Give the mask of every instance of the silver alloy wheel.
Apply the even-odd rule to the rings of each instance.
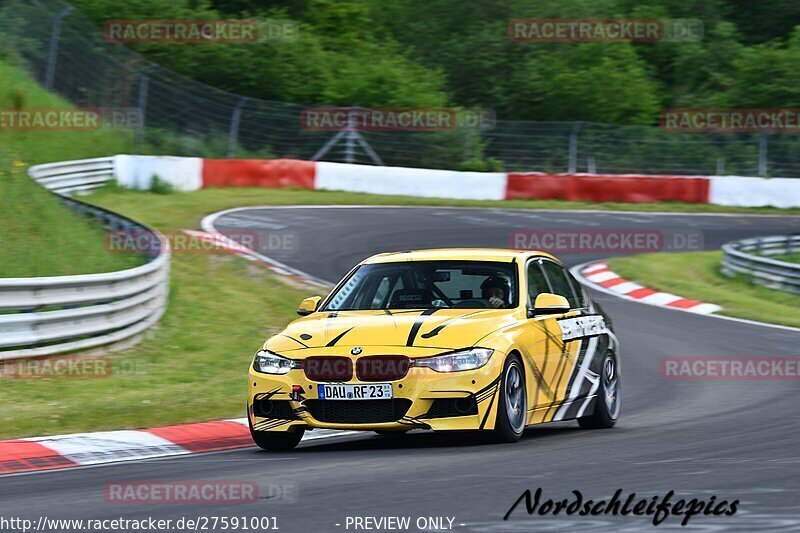
[[[526,405],[526,401],[523,381],[518,362],[514,361],[507,368],[505,379],[505,408],[508,421],[515,433],[521,433],[525,427]]]
[[[620,406],[620,386],[618,369],[615,358],[611,355],[607,355],[603,363],[602,377],[604,388],[604,399],[607,413],[613,420],[618,417]]]

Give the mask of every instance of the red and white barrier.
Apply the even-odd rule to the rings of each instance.
[[[509,173],[505,199],[560,199],[572,201],[637,203],[671,201],[690,203],[709,203],[709,178],[700,177],[630,175],[549,174],[528,173]]]
[[[201,158],[164,156],[118,155],[113,158],[114,162],[114,172],[117,182],[123,187],[132,189],[145,190],[150,189],[154,178],[157,177],[171,184],[177,191],[194,191],[203,187],[202,170],[205,164],[205,160]]]
[[[177,190],[188,191],[211,187],[282,187],[435,198],[482,200],[528,199],[559,199],[572,201],[640,203],[649,202],[675,202],[754,207],[800,207],[800,179],[724,176],[616,175],[468,172],[398,167],[386,167],[326,162],[314,162],[286,159],[263,160],[209,159],[155,156],[115,156],[115,172],[118,182],[126,188],[148,189],[155,175],[171,183]]]
[[[399,167],[381,167],[325,162],[318,162],[316,168],[315,190],[335,190],[390,195],[482,200],[502,199],[506,196],[507,175],[503,173],[463,172],[447,170],[433,170]]]

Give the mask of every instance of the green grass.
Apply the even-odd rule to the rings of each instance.
[[[134,134],[130,131],[102,129],[79,131],[60,130],[56,131],[23,131],[4,128],[0,128],[0,151],[4,151],[7,156],[28,165],[73,159],[81,159],[107,156],[122,153],[135,153]],[[5,61],[0,59],[0,110],[64,109],[75,109],[73,105],[56,95],[48,92],[37,83],[28,72]]]
[[[657,290],[668,292],[684,297],[722,306],[724,310],[719,314],[764,322],[800,327],[800,296],[752,284],[744,275],[729,278],[719,273],[722,251],[672,254],[652,254],[618,258],[608,261],[611,269],[623,277]]]
[[[770,259],[787,262],[794,263],[800,263],[800,253],[791,253],[793,254],[781,255],[769,256]]]
[[[143,263],[139,256],[106,253],[104,242],[104,232],[93,222],[75,214],[57,202],[55,198],[32,181],[27,175],[27,165],[69,159],[94,157],[129,151],[132,146],[132,137],[121,132],[105,130],[83,131],[17,131],[7,128],[0,128],[0,277],[21,277],[83,274],[119,270]],[[44,90],[25,71],[0,60],[0,110],[61,109],[74,107],[60,98]]]
[[[120,270],[140,265],[145,261],[139,255],[107,253],[104,241],[104,230],[91,220],[77,215],[61,204],[48,192],[31,180],[27,175],[24,167],[6,163],[0,158],[0,277],[26,277],[83,274]]]
[[[170,204],[176,206],[175,213],[156,213],[161,207],[157,202],[148,208],[152,196],[147,193],[132,191],[123,192],[125,200],[122,205],[141,209],[160,220],[179,220],[182,207],[203,204],[207,213],[233,207],[261,205],[373,205],[434,206],[570,210],[603,210],[626,211],[711,213],[770,214],[800,214],[800,209],[756,208],[728,207],[703,204],[673,203],[642,203],[638,204],[616,203],[596,203],[555,200],[461,200],[434,198],[422,198],[394,195],[378,195],[337,191],[319,191],[291,189],[271,189],[242,187],[225,189],[212,188],[190,193],[175,193],[168,196]],[[114,190],[102,190],[93,194],[91,198],[102,201],[120,193]]]

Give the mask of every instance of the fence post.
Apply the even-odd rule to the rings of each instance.
[[[597,173],[596,168],[596,160],[594,156],[589,156],[587,159],[587,173],[591,174],[595,174]]]
[[[355,117],[353,117],[352,113],[348,113],[348,119],[347,134],[345,140],[345,163],[353,163],[354,159],[355,144],[357,135],[356,132],[356,124]],[[355,107],[351,107],[351,111],[355,109]]]
[[[577,172],[577,152],[578,134],[581,127],[581,122],[574,122],[569,137],[568,173],[573,174]]]
[[[49,53],[45,76],[45,89],[51,90],[53,85],[58,53],[58,44],[61,24],[63,20],[70,12],[74,10],[74,7],[70,6],[63,9],[59,14],[54,17],[52,27],[49,46]]]
[[[467,126],[465,130],[464,141],[464,154],[463,159],[464,163],[468,163],[472,158],[472,130]]]
[[[138,121],[135,136],[135,141],[138,145],[142,142],[144,134],[146,115],[146,111],[149,82],[149,73],[155,65],[151,64],[144,68],[140,76],[138,94],[138,105],[140,120]]]
[[[718,157],[717,159],[716,170],[716,175],[719,176],[724,175],[725,171],[725,158],[723,157]]]
[[[765,131],[761,131],[759,139],[759,155],[758,170],[759,176],[763,177],[767,176],[768,166],[767,167],[768,145],[768,133]]]
[[[233,111],[231,121],[229,133],[229,139],[226,158],[231,158],[233,157],[238,138],[238,133],[241,117],[243,107],[247,99],[246,97],[240,97]]]

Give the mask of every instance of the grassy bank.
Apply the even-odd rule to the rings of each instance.
[[[65,160],[107,156],[120,153],[130,153],[135,150],[133,134],[129,131],[105,129],[77,130],[60,129],[47,131],[37,130],[26,131],[10,128],[0,128],[0,151],[5,152],[8,157],[28,165]],[[0,110],[53,110],[72,109],[76,107],[58,96],[45,90],[25,70],[0,59]]]
[[[91,221],[76,215],[56,201],[54,197],[33,182],[27,175],[27,165],[61,160],[93,157],[129,151],[132,146],[132,137],[122,132],[102,129],[86,131],[16,131],[12,128],[0,128],[0,277],[28,277],[93,273],[124,269],[142,263],[139,258],[128,255],[113,255],[105,252],[103,230]],[[0,60],[0,109],[30,110],[35,109],[68,109],[73,107],[61,98],[45,91],[26,71]]]
[[[0,259],[0,277],[27,277],[84,274],[120,270],[142,264],[145,260],[138,256],[125,254],[109,254],[105,249],[104,230],[91,220],[77,215],[56,200],[54,196],[31,180],[20,163],[4,163],[0,157]]]
[[[608,263],[613,270],[622,276],[652,288],[688,298],[719,305],[725,309],[719,314],[765,322],[800,327],[800,296],[755,285],[743,276],[729,278],[719,273],[722,251],[672,254],[653,254],[611,259]]]

